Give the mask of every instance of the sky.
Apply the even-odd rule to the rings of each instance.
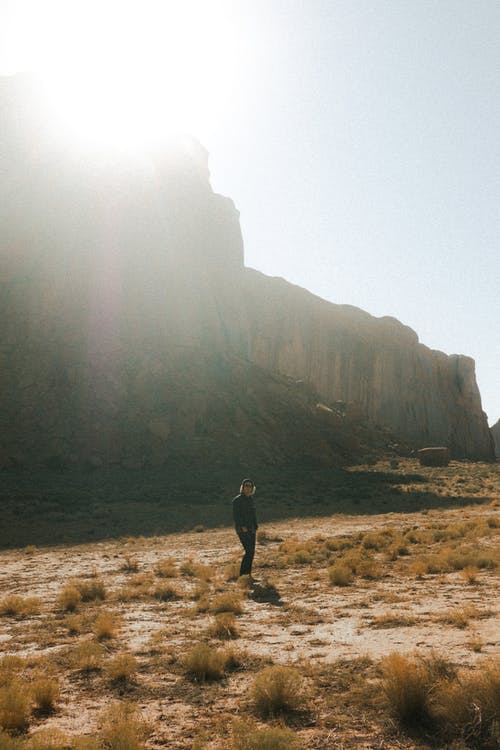
[[[495,0],[221,0],[150,3],[103,0],[98,4],[67,1],[63,4],[0,1],[0,71],[10,72],[44,63],[47,71],[59,73],[59,99],[67,104],[78,88],[67,83],[93,71],[92,90],[105,81],[94,119],[78,115],[83,131],[102,126],[104,102],[125,69],[128,105],[131,79],[137,78],[137,97],[144,95],[144,79],[156,93],[151,119],[160,124],[169,119],[199,138],[209,150],[212,185],[216,191],[231,196],[241,214],[246,265],[293,282],[332,302],[355,305],[376,316],[392,315],[416,331],[421,342],[433,349],[473,356],[484,409],[491,425],[500,418],[500,47],[500,4]],[[112,59],[112,73],[102,75]]]

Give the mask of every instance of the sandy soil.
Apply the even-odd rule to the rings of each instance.
[[[154,728],[146,747],[190,748],[203,727],[208,731],[209,747],[229,747],[228,734],[232,719],[249,713],[248,689],[257,671],[268,663],[297,665],[308,668],[368,657],[375,662],[390,652],[442,653],[452,664],[473,666],[500,653],[500,614],[498,610],[498,578],[495,570],[479,570],[475,583],[467,584],[461,571],[416,577],[401,567],[405,559],[384,567],[383,575],[374,581],[358,578],[348,587],[331,586],[325,564],[283,564],[279,542],[349,535],[390,527],[401,532],[438,523],[454,524],[500,516],[499,506],[492,504],[400,515],[393,513],[368,517],[343,515],[275,523],[265,526],[267,540],[257,546],[254,574],[259,585],[271,580],[279,593],[277,602],[255,601],[252,588],[245,592],[236,582],[226,582],[226,567],[240,559],[239,543],[232,529],[219,529],[144,539],[140,538],[72,546],[7,551],[0,554],[0,599],[10,595],[41,598],[40,613],[30,617],[0,616],[0,645],[3,653],[28,657],[26,675],[39,664],[49,673],[57,674],[63,691],[54,714],[33,720],[30,731],[53,726],[71,734],[94,734],[102,708],[116,700],[133,699]],[[228,648],[227,643],[207,636],[207,628],[214,616],[196,609],[192,596],[199,580],[183,575],[170,580],[182,598],[161,603],[150,595],[124,602],[121,592],[142,574],[147,587],[166,581],[155,576],[155,564],[168,556],[180,565],[189,559],[213,567],[214,577],[208,585],[208,599],[223,591],[244,591],[243,614],[237,617],[239,636],[229,645],[240,654],[240,666],[220,682],[201,684],[188,680],[181,667],[183,655],[194,644],[203,640],[218,648]],[[106,658],[125,651],[134,654],[140,666],[136,677],[130,684],[112,685],[104,669],[87,675],[69,666],[64,656],[80,641],[92,638],[92,623],[102,610],[120,615],[123,624],[116,638],[104,643]],[[320,697],[312,707],[308,719],[295,727],[307,748],[390,746],[402,742],[401,738],[388,740],[385,723],[375,726],[367,719],[348,729],[336,720],[330,726],[327,707]],[[106,584],[106,601],[81,604],[78,613],[88,621],[81,634],[71,635],[65,625],[67,615],[56,607],[56,597],[71,578],[94,580],[96,576]],[[443,614],[469,607],[474,614],[464,628],[442,621]],[[475,540],[482,550],[494,547],[495,536]],[[136,560],[137,573],[122,570],[126,557]],[[383,553],[375,552],[373,558],[385,559]]]

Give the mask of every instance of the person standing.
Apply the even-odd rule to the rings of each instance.
[[[235,497],[232,502],[234,523],[237,534],[244,549],[244,554],[241,562],[240,571],[240,576],[247,575],[251,575],[252,565],[255,551],[256,535],[258,527],[253,496],[255,492],[255,485],[251,479],[244,479],[241,484],[240,489],[240,494]]]

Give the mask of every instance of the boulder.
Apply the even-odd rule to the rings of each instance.
[[[450,459],[450,453],[448,447],[429,447],[418,450],[417,454],[421,465],[426,466],[448,466]]]

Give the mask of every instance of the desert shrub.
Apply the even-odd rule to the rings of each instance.
[[[41,600],[37,598],[25,598],[15,595],[9,595],[0,602],[0,615],[22,617],[29,616],[40,613]]]
[[[82,596],[79,590],[73,584],[66,584],[56,599],[56,605],[57,609],[69,612],[75,612],[82,600]]]
[[[101,641],[104,640],[109,640],[115,638],[120,626],[120,622],[116,615],[111,612],[106,611],[99,614],[95,621],[93,630],[96,638]]]
[[[433,696],[432,711],[441,736],[445,741],[462,740],[470,747],[492,748],[497,747],[500,739],[500,659],[488,664],[482,665],[473,673],[462,672],[454,679],[438,683]]]
[[[107,593],[103,581],[98,578],[94,578],[89,580],[75,579],[73,583],[80,593],[83,602],[96,601],[102,601],[106,599]]]
[[[12,680],[9,685],[0,688],[0,729],[15,732],[21,732],[26,730],[29,724],[30,712],[30,703],[27,691],[23,685],[16,680]]]
[[[230,639],[238,637],[238,631],[235,620],[234,614],[230,612],[222,612],[216,616],[214,622],[208,627],[207,634],[210,636],[223,639]]]
[[[261,715],[265,717],[293,711],[303,708],[307,699],[304,680],[300,672],[295,668],[277,665],[265,668],[257,675],[250,690],[250,694],[256,710]]]
[[[383,571],[380,565],[376,561],[367,559],[368,560],[362,560],[356,568],[356,572],[361,578],[369,580],[375,580],[381,578],[383,575]]]
[[[436,621],[446,624],[452,625],[458,628],[466,628],[471,619],[479,619],[487,617],[492,613],[488,610],[480,610],[473,605],[470,605],[459,608],[453,609],[443,613],[436,615]]]
[[[207,680],[217,680],[222,678],[227,665],[228,659],[227,654],[222,651],[214,649],[207,645],[202,643],[195,646],[187,653],[184,659],[184,668],[186,673],[190,678],[203,683]]]
[[[368,532],[364,534],[360,545],[365,549],[375,550],[379,551],[387,547],[392,542],[393,533],[391,530],[388,529],[377,532]]]
[[[43,729],[30,736],[23,744],[23,750],[66,750],[70,745],[70,741],[66,735],[58,730],[54,729]]]
[[[100,644],[94,641],[84,641],[73,648],[70,658],[73,668],[86,672],[96,671],[101,669],[103,660],[104,650]]]
[[[13,616],[21,618],[26,617],[30,617],[36,614],[39,614],[41,607],[41,603],[40,599],[33,597],[24,598],[16,595],[9,595],[0,602],[0,615],[9,616]]]
[[[60,692],[59,685],[57,681],[53,679],[42,678],[35,681],[30,685],[30,693],[35,707],[43,713],[48,713],[54,710],[55,705],[59,698]]]
[[[429,724],[429,698],[432,682],[429,670],[421,661],[394,652],[382,660],[382,685],[383,693],[390,711],[393,715],[403,726],[410,727]]]
[[[417,623],[417,619],[411,616],[402,614],[398,614],[394,612],[387,612],[380,615],[374,616],[371,624],[372,627],[380,629],[413,625]]]
[[[242,606],[241,597],[238,592],[225,592],[214,597],[214,598],[210,606],[210,610],[213,614],[217,614],[225,612],[231,612],[235,614],[242,614]]]
[[[461,570],[461,574],[466,583],[471,584],[476,583],[479,570],[475,565],[468,565]]]
[[[168,583],[160,583],[154,588],[153,593],[154,598],[158,600],[163,602],[168,601],[173,601],[177,600],[181,598],[177,589],[172,585]]]
[[[69,614],[65,619],[63,623],[64,627],[66,627],[70,635],[78,635],[86,631],[86,621],[79,615],[73,614]]]
[[[224,569],[224,577],[227,582],[235,581],[239,578],[240,564],[239,562],[234,562],[227,565]]]
[[[253,723],[239,721],[234,723],[232,729],[232,746],[234,750],[301,750],[302,744],[296,734],[288,728],[276,727],[260,729]]]
[[[189,559],[181,565],[180,570],[182,574],[187,577],[199,578],[200,580],[208,582],[214,577],[215,571],[212,566],[200,564],[193,562],[192,559]]]
[[[99,734],[99,738],[107,750],[143,750],[144,746],[144,742],[149,733],[149,726],[142,720],[138,709],[135,705],[127,703],[119,703],[110,707],[104,714],[101,721],[101,728]]]
[[[120,571],[128,573],[136,573],[139,569],[139,563],[136,557],[129,556],[125,556],[124,560],[120,567]]]
[[[21,745],[22,741],[18,738],[13,737],[9,734],[0,729],[0,750],[21,750]]]
[[[131,682],[134,678],[138,670],[138,663],[135,657],[131,654],[127,653],[117,655],[110,660],[106,666],[106,670],[111,680],[113,681],[125,683]]]
[[[328,576],[331,584],[337,586],[347,586],[351,584],[353,579],[353,573],[350,567],[340,562],[328,569]]]
[[[155,572],[158,577],[167,578],[172,578],[177,577],[179,571],[178,571],[177,567],[173,558],[167,558],[158,560],[154,568]]]
[[[71,740],[71,750],[103,750],[103,745],[97,738],[93,737],[84,736],[82,737],[73,737]]]

